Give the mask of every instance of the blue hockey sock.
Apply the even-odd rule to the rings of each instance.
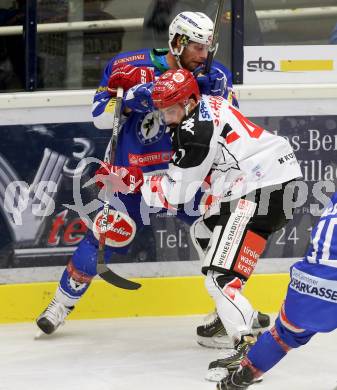
[[[269,370],[281,360],[287,353],[291,348],[281,340],[274,326],[270,331],[268,331],[261,335],[255,345],[249,350],[247,357],[256,368],[263,372],[265,372]]]

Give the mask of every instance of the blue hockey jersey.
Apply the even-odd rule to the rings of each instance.
[[[322,264],[334,267],[337,267],[337,193],[335,193],[331,199],[331,200],[323,212],[317,225],[313,228],[311,238],[311,244],[308,249],[307,253],[304,260],[315,264]]]
[[[115,164],[124,166],[135,165],[141,167],[144,172],[150,172],[160,170],[167,169],[172,154],[170,136],[166,131],[166,127],[157,112],[155,111],[146,114],[142,114],[133,112],[130,116],[123,118],[122,127],[119,134],[117,148],[115,158]],[[113,106],[107,85],[113,66],[124,63],[136,66],[145,66],[153,68],[156,76],[160,76],[164,72],[169,69],[166,59],[167,49],[144,49],[136,51],[128,52],[119,54],[110,60],[106,67],[101,81],[94,98],[93,109],[92,113],[95,126],[102,129],[112,129]],[[219,62],[214,61],[212,65],[222,70],[225,74],[227,78],[227,87],[224,93],[224,97],[229,100],[232,104],[237,106],[237,102],[233,93],[232,86],[232,80],[230,71]]]
[[[337,328],[337,192],[331,197],[331,201],[324,211],[317,224],[312,230],[311,243],[304,259],[294,264],[291,270],[291,279],[288,290],[287,298],[285,302],[285,310],[288,318],[298,326],[305,329],[321,332],[327,332]]]

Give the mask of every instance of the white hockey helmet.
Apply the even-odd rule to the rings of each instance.
[[[185,46],[187,46],[188,42],[191,41],[207,45],[211,45],[212,41],[213,33],[213,22],[208,16],[203,13],[199,12],[181,12],[174,18],[169,27],[169,47],[172,54],[176,56],[180,56]],[[181,50],[179,52],[173,48],[172,43],[177,34],[183,37],[182,43],[183,43]]]

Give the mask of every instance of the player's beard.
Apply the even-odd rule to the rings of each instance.
[[[194,62],[190,62],[188,63],[184,60],[183,56],[180,56],[180,63],[183,68],[189,70],[191,72],[193,72],[195,68],[196,70],[197,65],[198,64]]]

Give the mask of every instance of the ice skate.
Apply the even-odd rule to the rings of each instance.
[[[234,348],[233,342],[230,339],[220,319],[216,310],[209,314],[205,319],[205,324],[197,327],[197,341],[199,345],[210,348],[221,349],[230,348]],[[270,324],[270,319],[269,315],[257,311],[257,314],[253,321],[252,332],[255,336],[261,333],[263,333]]]
[[[197,327],[197,341],[199,345],[210,348],[222,349],[223,348],[233,348],[233,344],[226,331],[218,315],[216,310],[209,314],[205,319],[205,324]]]
[[[74,308],[74,306],[68,307],[59,302],[54,298],[45,310],[41,314],[36,321],[37,325],[43,333],[49,335],[55,332],[60,325],[64,323],[65,319],[70,313]],[[40,337],[37,334],[36,338]]]
[[[227,377],[222,380],[217,385],[217,390],[236,390],[240,389],[242,390],[247,389],[250,384],[256,383],[257,380],[254,378],[254,374],[250,368],[246,366],[242,368],[230,373]]]
[[[223,358],[213,361],[209,364],[208,371],[205,378],[206,380],[211,381],[217,382],[221,380],[226,377],[229,373],[236,370],[246,355],[250,347],[255,344],[257,338],[252,335],[241,336],[241,340],[237,343],[236,347]]]

